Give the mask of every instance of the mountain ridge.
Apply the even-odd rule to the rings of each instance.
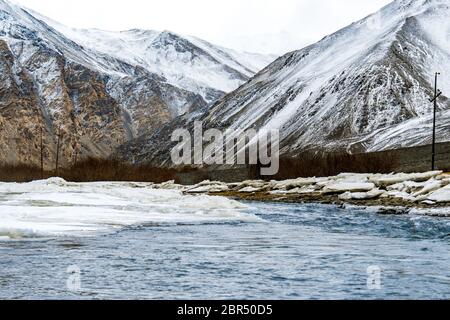
[[[197,51],[199,57],[193,58],[188,51],[198,48],[186,40],[165,31],[160,38],[169,37],[172,46],[165,48],[161,40],[158,51],[144,47],[142,51],[156,59],[163,60],[173,52],[175,60],[178,54],[188,57],[169,71],[159,72],[145,66],[146,55],[139,61],[128,60],[119,55],[111,55],[88,45],[77,38],[73,39],[61,32],[61,25],[32,11],[6,1],[0,0],[0,67],[2,74],[0,85],[0,162],[15,163],[40,164],[40,133],[42,128],[45,148],[45,164],[47,168],[55,165],[57,138],[60,131],[62,136],[60,155],[60,164],[64,166],[86,157],[106,158],[120,145],[138,136],[156,129],[180,115],[201,112],[209,107],[212,102],[226,93],[193,78],[184,81],[170,81],[170,77],[183,80],[183,75],[194,62],[198,66],[207,61],[206,70],[210,70],[208,75],[233,89],[249,79],[251,74],[244,74],[229,67],[224,56],[222,61],[212,59],[202,51]],[[143,43],[142,38],[153,41],[152,31],[135,31],[141,38],[134,38],[136,42]],[[245,65],[245,61],[241,62],[232,60],[230,64]],[[175,46],[181,46],[181,51],[174,50]],[[191,73],[195,75],[198,71],[192,69]],[[167,64],[172,63],[166,59]]]
[[[428,101],[433,94],[434,71],[441,71],[440,87],[445,93],[438,99],[439,119],[437,127],[438,141],[450,141],[450,104],[444,88],[450,88],[450,16],[449,2],[442,0],[396,0],[379,11],[334,33],[307,47],[284,55],[265,68],[238,89],[220,99],[206,114],[198,119],[203,121],[204,129],[215,128],[226,130],[267,129],[281,129],[281,154],[294,156],[306,151],[345,152],[354,153],[378,151],[431,143],[432,104]],[[119,152],[133,150],[133,161],[170,165],[170,157],[166,150],[173,144],[166,139],[161,143],[162,136],[156,135],[152,137],[142,137],[134,142],[126,144]],[[187,122],[176,124],[182,127],[192,127],[192,123]]]

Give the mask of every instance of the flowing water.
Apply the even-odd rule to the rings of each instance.
[[[73,184],[57,179],[23,184],[0,184],[0,298],[25,299],[287,299],[450,299],[450,219],[428,217],[419,215],[389,216],[377,215],[375,210],[321,205],[242,203],[220,197],[184,196],[179,191],[151,189],[147,184],[109,183]]]

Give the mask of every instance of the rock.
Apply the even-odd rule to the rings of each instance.
[[[380,208],[378,211],[379,214],[386,215],[402,215],[409,214],[410,210],[411,209],[401,208]]]

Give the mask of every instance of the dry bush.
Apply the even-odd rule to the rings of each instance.
[[[128,181],[161,183],[166,181],[173,180],[180,183],[180,174],[189,174],[192,181],[202,181],[210,178],[209,171],[188,166],[175,169],[163,168],[146,165],[133,165],[114,160],[94,159],[90,158],[78,163],[70,168],[61,169],[58,173],[54,172],[44,172],[42,175],[39,167],[21,165],[0,167],[0,181],[11,182],[27,182],[38,179],[59,176],[68,181],[79,182],[112,181]],[[260,165],[249,166],[247,179],[274,179],[279,180],[290,179],[299,177],[328,176],[336,175],[343,172],[368,173],[388,173],[394,171],[397,162],[393,155],[382,153],[360,154],[353,155],[347,154],[316,154],[306,153],[296,157],[281,157],[280,162],[280,170],[278,174],[270,177],[260,176]]]
[[[32,166],[22,165],[6,165],[4,166],[0,166],[0,181],[7,182],[27,182],[39,179],[43,178],[42,177],[40,168]],[[44,173],[44,179],[51,175],[47,174],[49,173]]]
[[[151,182],[159,183],[171,180],[176,180],[177,171],[173,169],[159,168],[146,165],[135,166],[114,160],[87,159],[69,168],[60,169],[58,173],[54,172],[44,172],[43,176],[39,167],[28,166],[24,165],[12,166],[4,166],[0,167],[0,181],[9,182],[28,182],[33,180],[55,176],[59,176],[68,181],[79,182],[110,181],[128,181]]]
[[[313,154],[308,152],[296,157],[284,157],[280,158],[280,172],[273,178],[279,180],[290,179],[299,177],[332,176],[345,172],[360,173],[391,173],[396,167],[397,161],[393,155],[384,153],[349,154],[345,153],[321,153]]]

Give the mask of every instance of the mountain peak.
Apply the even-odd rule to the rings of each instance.
[[[5,94],[0,94],[0,105],[7,106],[0,109],[0,144],[7,148],[0,153],[0,161],[37,163],[39,156],[34,146],[37,138],[37,128],[44,126],[45,133],[43,138],[50,149],[54,148],[56,127],[71,134],[64,134],[66,147],[61,154],[61,162],[68,163],[78,157],[108,157],[116,147],[134,137],[159,129],[162,125],[183,114],[200,112],[222,96],[240,86],[258,71],[255,61],[260,61],[262,67],[271,62],[263,56],[241,54],[206,42],[178,35],[168,30],[162,32],[136,29],[118,32],[95,29],[78,29],[67,27],[44,16],[8,1],[0,0],[0,86]],[[13,138],[21,148],[7,146]]]
[[[396,7],[400,10],[404,11],[413,10],[411,11],[417,10],[426,9],[432,6],[445,4],[449,4],[447,0],[395,0],[395,1],[388,5],[387,7],[391,6],[395,6]]]
[[[161,45],[165,46],[177,43],[181,41],[187,41],[184,38],[170,31],[166,30],[160,32],[153,42],[156,44],[157,43],[161,44]]]
[[[9,11],[13,11],[13,7],[18,7],[17,5],[10,2],[6,0],[0,0],[0,10]]]
[[[448,0],[397,0],[386,6],[378,12],[328,36],[316,44],[284,56],[273,63],[244,85],[215,104],[207,116],[205,127],[232,124],[232,128],[281,129],[283,152],[300,152],[308,148],[352,152],[373,151],[424,144],[428,142],[431,110],[429,99],[433,92],[434,72],[441,71],[439,81],[441,88],[450,88],[450,25]],[[438,135],[443,139],[450,139],[446,125],[450,118],[450,102],[443,95],[439,102],[442,120]]]

